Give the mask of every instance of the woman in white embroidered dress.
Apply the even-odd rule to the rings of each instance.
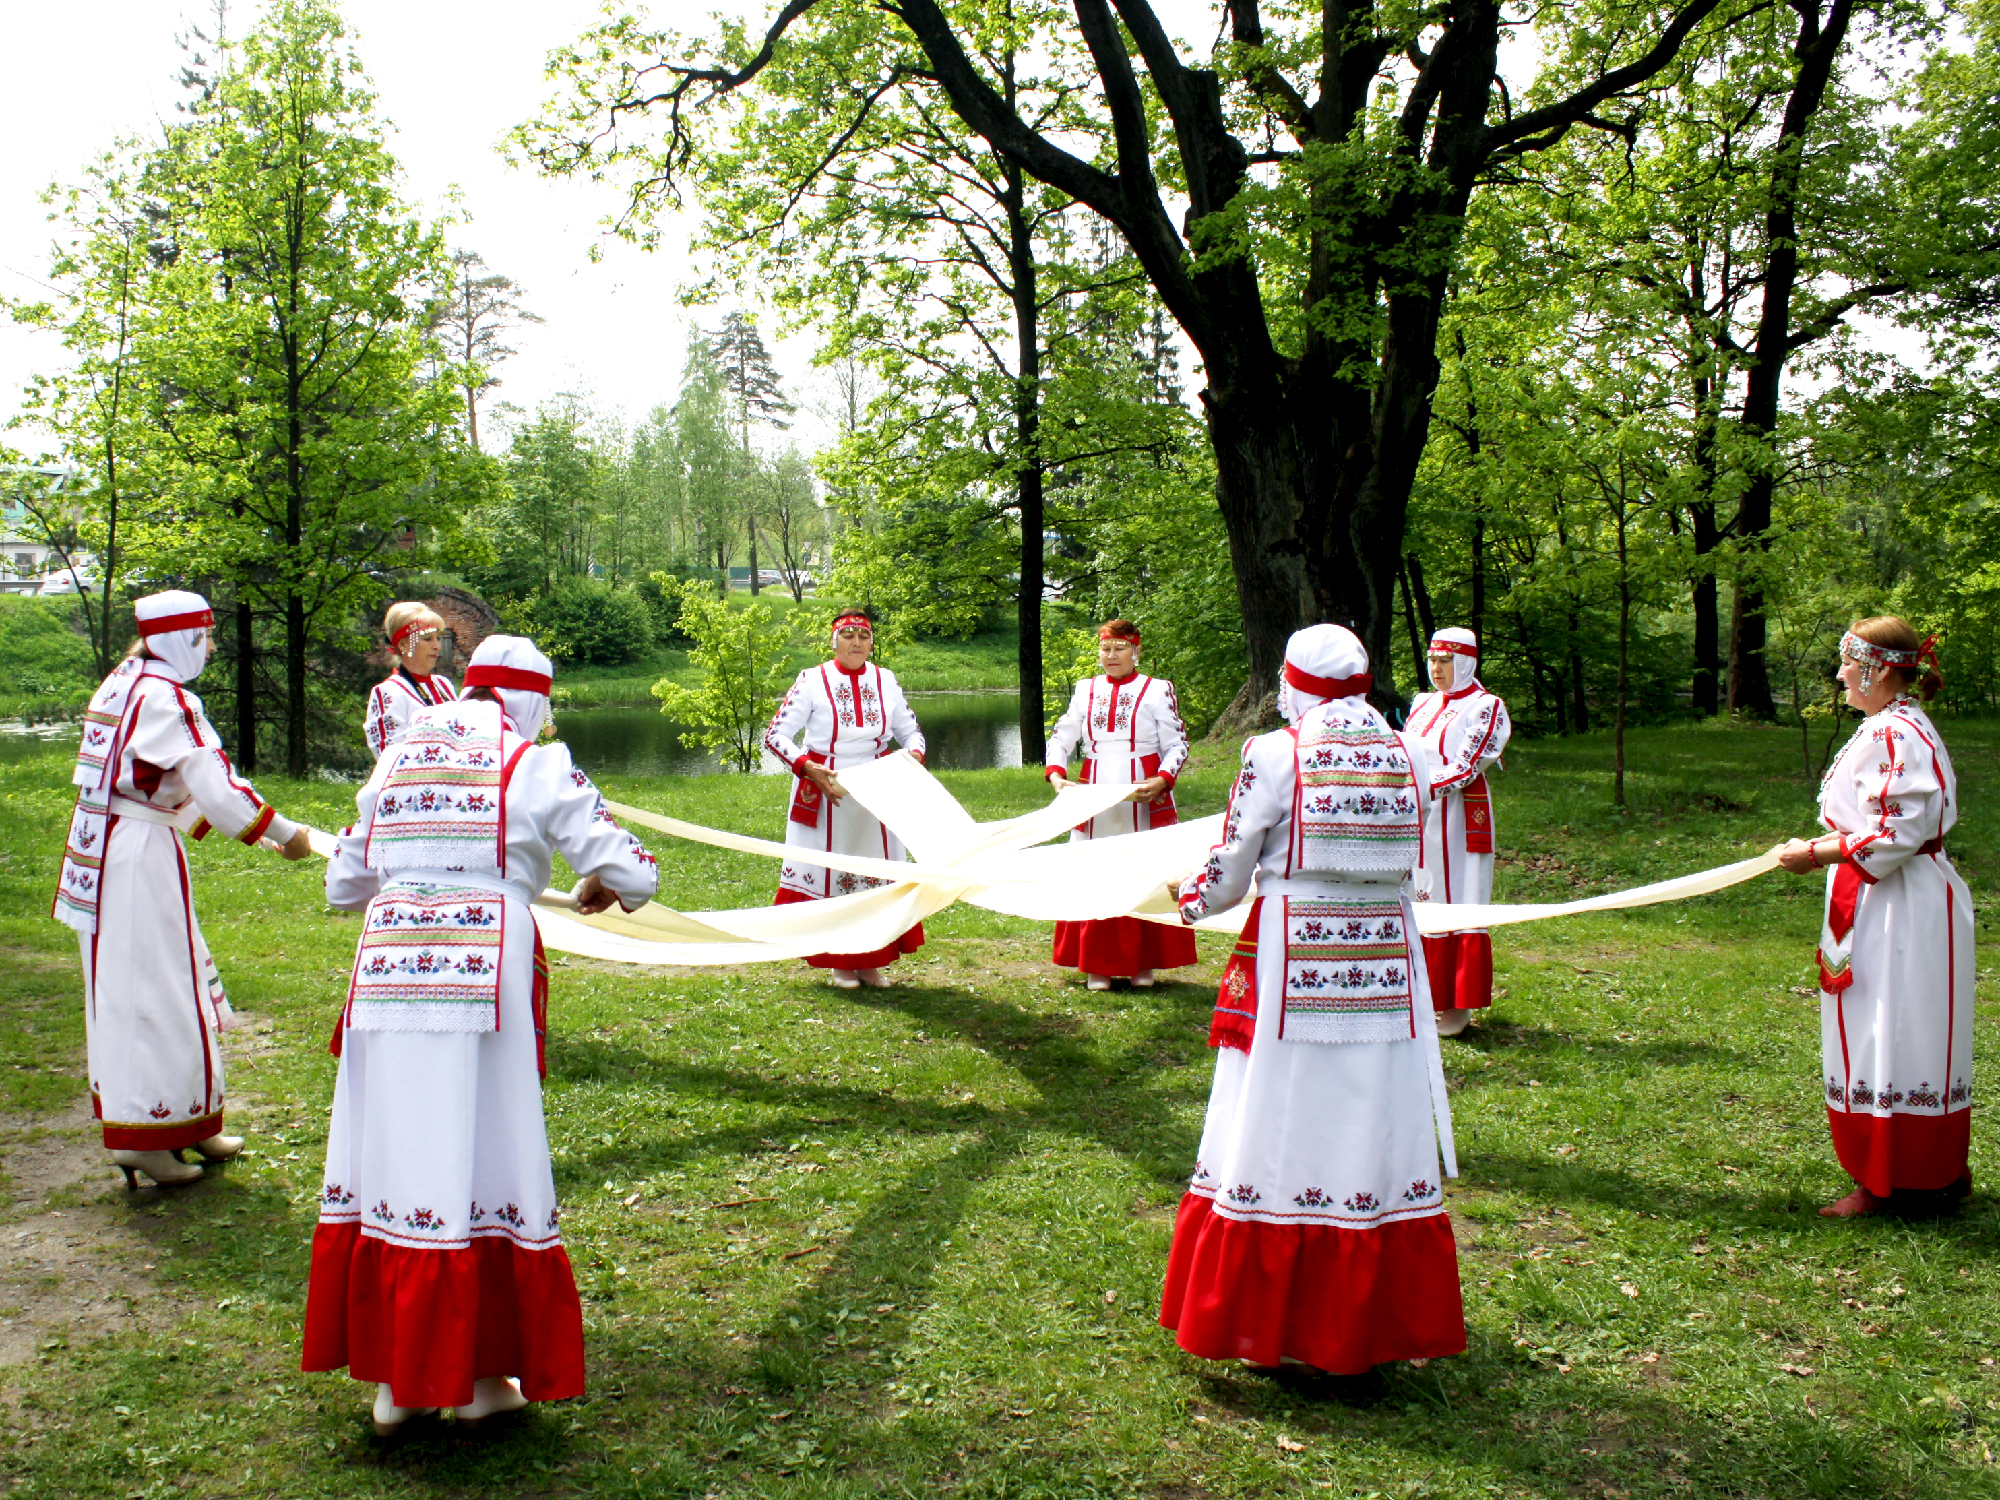
[[[279,816],[237,775],[198,698],[187,689],[210,657],[212,612],[200,594],[169,590],[136,601],[140,642],[96,692],[88,709],[74,780],[79,789],[52,914],[79,934],[84,980],[88,1066],[93,1108],[114,1161],[132,1187],[140,1171],[162,1186],[194,1181],[202,1170],[181,1160],[179,1151],[192,1146],[207,1160],[226,1160],[241,1151],[242,1139],[223,1134],[225,1077],[218,1033],[230,1014],[222,984],[196,917],[183,833],[200,840],[213,827],[250,845],[268,841],[293,860],[311,853],[307,832]]]
[[[584,1391],[581,1307],[560,1233],[540,1087],[547,973],[529,904],[543,889],[558,851],[584,878],[574,892],[584,912],[641,907],[658,888],[654,858],[614,821],[564,745],[532,743],[548,711],[551,665],[528,640],[496,635],[481,643],[466,671],[467,699],[418,711],[402,745],[380,760],[325,876],[329,905],[366,912],[346,1014],[336,1034],[340,1056],[309,1285],[302,1368],[348,1371],[376,1384],[375,1425],[386,1436],[416,1412],[452,1405],[463,1422]]]
[[[399,661],[389,676],[371,690],[363,729],[370,751],[377,756],[402,739],[410,719],[419,709],[455,700],[457,693],[450,679],[433,671],[441,650],[444,621],[434,610],[422,602],[405,601],[392,604],[386,613],[382,631]]]
[[[1134,623],[1121,618],[1106,622],[1099,631],[1099,675],[1077,682],[1069,706],[1049,737],[1044,777],[1058,790],[1068,785],[1067,767],[1072,754],[1082,747],[1084,783],[1130,784],[1134,789],[1127,801],[1072,831],[1072,841],[1109,837],[1169,826],[1178,818],[1172,789],[1188,755],[1188,737],[1179,715],[1172,683],[1138,672],[1141,637]],[[1115,978],[1129,979],[1136,987],[1151,987],[1156,970],[1196,964],[1198,959],[1193,933],[1130,917],[1056,923],[1051,960],[1058,966],[1081,970],[1090,989],[1105,990]]]
[[[1478,682],[1478,642],[1472,631],[1454,627],[1435,632],[1426,658],[1434,691],[1414,698],[1405,728],[1425,748],[1431,795],[1439,803],[1426,825],[1419,899],[1456,904],[1485,904],[1491,901],[1494,866],[1494,827],[1486,772],[1501,758],[1512,730],[1504,702]],[[1490,1007],[1492,996],[1492,950],[1489,932],[1477,929],[1422,938],[1439,1034],[1453,1037],[1464,1031],[1474,1010]]]
[[[785,829],[785,843],[801,852],[784,863],[774,905],[852,894],[883,884],[881,879],[828,870],[803,858],[810,851],[863,855],[894,861],[905,859],[904,843],[858,803],[846,797],[838,771],[888,755],[893,741],[923,760],[926,740],[893,673],[869,661],[874,642],[873,621],[864,610],[841,612],[832,625],[833,660],[801,671],[767,728],[763,746],[798,778]],[[920,922],[891,944],[869,952],[817,954],[805,962],[829,970],[832,983],[843,988],[888,986],[887,965],[922,946],[925,937]]]
[[[1216,1072],[1198,1159],[1174,1232],[1160,1321],[1191,1354],[1270,1367],[1291,1361],[1342,1374],[1362,1373],[1382,1361],[1462,1353],[1466,1339],[1453,1234],[1442,1205],[1438,1130],[1442,1126],[1446,1173],[1454,1173],[1438,1055],[1415,928],[1411,881],[1426,802],[1418,787],[1419,750],[1367,704],[1367,654],[1351,631],[1323,624],[1294,634],[1287,648],[1279,707],[1293,727],[1248,740],[1219,845],[1181,888],[1182,914],[1188,921],[1234,906],[1256,876],[1254,957],[1239,952],[1230,967],[1249,982],[1218,999]]]
[[[1839,1218],[1873,1213],[1898,1191],[1960,1199],[1970,1193],[1969,1146],[1973,1081],[1975,922],[1970,892],[1943,849],[1959,813],[1956,777],[1941,736],[1920,705],[1942,686],[1931,643],[1895,616],[1859,620],[1842,640],[1840,677],[1848,703],[1867,716],[1822,780],[1818,811],[1829,836],[1791,841],[1780,856],[1786,869],[1803,874],[1830,866],[1819,955],[1825,1099],[1837,1159],[1858,1186],[1820,1213]]]

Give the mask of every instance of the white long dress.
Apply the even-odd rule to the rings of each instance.
[[[546,969],[529,903],[545,886],[557,851],[581,874],[597,874],[629,910],[643,904],[657,889],[657,866],[643,847],[612,820],[596,788],[560,744],[530,747],[509,730],[499,740],[504,763],[504,874],[399,869],[387,877],[366,862],[383,789],[400,756],[387,755],[357,799],[358,820],[343,832],[326,876],[329,905],[371,913],[356,967],[359,998],[380,915],[398,901],[413,907],[455,891],[501,910],[484,952],[498,961],[497,1000],[480,1005],[482,1029],[365,1029],[355,1023],[356,997],[343,1021],[318,1225],[314,1237],[302,1367],[308,1371],[347,1368],[356,1379],[389,1383],[398,1406],[447,1406],[470,1402],[476,1377],[515,1376],[529,1400],[563,1399],[583,1392],[584,1364],[580,1305],[562,1239],[544,1120],[540,1076]],[[423,710],[411,721],[413,735],[433,716],[499,711],[492,704],[461,703]],[[478,934],[454,949],[447,931],[437,951],[465,957]]]
[[[1293,797],[1299,782],[1297,740],[1289,728],[1247,741],[1220,842],[1183,892],[1183,912],[1192,918],[1227,909],[1258,882],[1251,918],[1218,1003],[1215,1074],[1198,1157],[1175,1227],[1160,1319],[1184,1349],[1201,1357],[1274,1365],[1287,1358],[1338,1373],[1358,1373],[1386,1360],[1462,1353],[1466,1340],[1455,1246],[1443,1199],[1431,1093],[1436,1029],[1413,1021],[1428,1011],[1421,950],[1407,943],[1415,928],[1410,880],[1364,881],[1300,873]],[[1406,995],[1399,1040],[1329,1043],[1284,1036],[1288,978],[1315,985],[1331,973],[1335,985],[1390,981]],[[1371,936],[1394,932],[1392,956],[1378,944],[1347,960],[1310,926],[1316,902],[1373,899]]]
[[[423,708],[453,701],[459,696],[449,677],[436,673],[421,677],[409,672],[399,664],[389,676],[371,689],[364,722],[364,735],[370,751],[379,758],[389,747],[401,741],[414,714]]]
[[[1819,805],[1823,826],[1840,834],[1846,861],[1830,868],[1820,955],[1824,1092],[1836,1155],[1855,1181],[1880,1197],[1896,1189],[1941,1189],[1959,1183],[1967,1174],[1974,1071],[1975,914],[1969,890],[1942,847],[1959,814],[1957,783],[1948,752],[1934,725],[1914,699],[1905,696],[1863,722],[1832,765],[1821,786]]]
[[[223,985],[197,920],[183,836],[202,838],[213,828],[247,843],[290,840],[296,825],[278,815],[236,772],[198,698],[155,661],[138,669],[119,724],[86,723],[86,733],[110,733],[117,761],[105,816],[93,820],[80,797],[71,827],[54,914],[78,928],[84,980],[88,1066],[93,1105],[107,1149],[178,1150],[221,1132],[226,1094],[219,1031],[229,1012]]]
[[[1437,815],[1427,820],[1420,870],[1428,872],[1428,892],[1418,899],[1455,904],[1485,904],[1491,900],[1494,870],[1494,826],[1486,772],[1499,760],[1510,738],[1511,726],[1504,702],[1475,680],[1461,688],[1416,696],[1404,729],[1426,749]],[[1487,1008],[1492,999],[1492,952],[1490,934],[1483,930],[1426,936],[1423,941],[1434,1005],[1437,1010]]]
[[[1068,707],[1051,731],[1045,759],[1045,776],[1066,775],[1071,758],[1081,749],[1083,784],[1137,785],[1157,775],[1167,780],[1166,790],[1148,803],[1120,803],[1072,831],[1072,842],[1148,831],[1178,821],[1173,787],[1187,759],[1189,744],[1171,681],[1136,673],[1118,680],[1103,674],[1077,682]],[[1199,962],[1193,933],[1129,917],[1056,923],[1052,947],[1052,962],[1095,975],[1129,978],[1142,971],[1179,967]]]
[[[775,904],[846,895],[883,884],[875,878],[830,870],[803,857],[812,851],[857,854],[894,861],[906,858],[903,842],[851,796],[833,805],[803,773],[806,763],[818,764],[834,772],[879,759],[897,745],[923,759],[926,740],[893,672],[869,662],[852,673],[830,661],[801,671],[767,728],[763,746],[797,777],[785,829],[785,843],[800,853],[783,864]],[[878,968],[923,945],[920,923],[891,945],[870,952],[817,954],[806,961],[816,967],[847,969]]]

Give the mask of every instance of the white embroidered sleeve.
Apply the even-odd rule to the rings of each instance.
[[[1184,923],[1234,907],[1248,890],[1260,860],[1266,832],[1289,816],[1292,777],[1287,775],[1294,743],[1289,733],[1280,731],[1245,741],[1240,771],[1229,797],[1221,840],[1212,848],[1204,865],[1182,884],[1179,903]]]
[[[1160,680],[1158,684],[1162,691],[1152,705],[1160,747],[1159,773],[1167,778],[1170,786],[1176,781],[1189,755],[1189,739],[1178,709],[1177,697],[1171,682]]]
[[[811,702],[806,686],[807,676],[803,672],[787,693],[767,728],[763,743],[765,748],[796,774],[802,753],[796,741],[809,722]]]
[[[149,682],[127,747],[135,759],[178,772],[201,816],[216,829],[249,845],[264,837],[283,843],[291,837],[297,825],[279,816],[236,772],[206,716],[200,699],[179,685],[166,682]]]
[[[1452,727],[1447,746],[1447,759],[1431,785],[1435,796],[1461,788],[1475,778],[1498,753],[1494,743],[1505,746],[1505,717],[1498,698],[1486,693],[1478,698],[1479,708]]]
[[[337,910],[357,911],[364,909],[380,890],[380,874],[365,864],[367,840],[373,817],[381,768],[378,764],[378,774],[357,795],[357,816],[352,826],[341,831],[334,854],[328,861],[324,883],[326,903]]]
[[[1067,768],[1084,733],[1090,682],[1086,680],[1075,685],[1069,705],[1050,732],[1045,757],[1045,778],[1054,773],[1067,774]]]
[[[386,689],[379,684],[371,689],[364,726],[364,737],[371,752],[379,757],[388,746],[392,737],[393,727],[388,713]]]
[[[1856,800],[1862,809],[1863,828],[1843,835],[1842,848],[1864,881],[1871,885],[1896,870],[1940,834],[1943,793],[1931,747],[1908,726],[1891,721],[1876,730],[1865,752],[1853,757]]]
[[[655,857],[611,816],[599,791],[584,772],[574,766],[567,746],[558,743],[529,750],[516,774],[517,781],[526,776],[528,795],[548,798],[551,805],[548,827],[552,844],[579,875],[594,875],[618,897],[625,911],[637,910],[656,894],[660,877]]]

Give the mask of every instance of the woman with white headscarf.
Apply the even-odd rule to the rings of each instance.
[[[1185,921],[1231,908],[1256,880],[1258,897],[1226,972],[1211,1035],[1217,1065],[1198,1160],[1176,1222],[1160,1321],[1191,1354],[1267,1367],[1293,1362],[1343,1374],[1361,1373],[1384,1361],[1462,1353],[1466,1340],[1454,1240],[1442,1203],[1441,1175],[1456,1175],[1438,1048],[1415,926],[1412,881],[1426,808],[1419,748],[1368,704],[1367,656],[1357,637],[1337,625],[1300,630],[1288,644],[1279,701],[1288,728],[1247,740],[1219,844],[1180,890]]]
[[[303,1369],[340,1370],[377,1384],[374,1423],[387,1436],[413,1415],[451,1405],[462,1424],[584,1391],[581,1306],[561,1237],[540,1090],[548,976],[530,904],[546,885],[556,852],[584,877],[574,893],[584,913],[642,906],[658,888],[654,857],[613,821],[598,791],[560,743],[534,744],[548,711],[553,668],[527,639],[493,635],[472,654],[462,700],[419,710],[357,798],[357,822],[343,833],[325,878],[328,904],[366,913],[336,1050],[340,1053],[305,1320]]]
[[[213,615],[202,595],[176,590],[146,596],[134,606],[141,640],[97,690],[87,711],[73,780],[78,789],[52,914],[79,934],[84,980],[88,1062],[93,1108],[112,1158],[132,1188],[141,1172],[163,1187],[197,1180],[201,1167],[181,1161],[179,1151],[193,1146],[205,1160],[226,1160],[241,1151],[242,1138],[223,1135],[224,1075],[218,1032],[230,1014],[223,987],[196,918],[183,835],[200,839],[214,828],[247,844],[270,843],[294,860],[310,854],[307,831],[283,818],[237,775],[197,696],[187,689],[209,660]]]
[[[1471,630],[1449,626],[1435,631],[1426,658],[1434,691],[1414,698],[1405,728],[1424,747],[1430,796],[1436,801],[1435,816],[1427,820],[1419,882],[1424,900],[1454,904],[1490,903],[1494,872],[1494,824],[1486,773],[1499,761],[1512,733],[1505,703],[1478,681],[1478,641]],[[1492,948],[1489,932],[1477,929],[1422,938],[1439,1034],[1451,1036],[1463,1033],[1474,1010],[1490,1007],[1492,998]]]

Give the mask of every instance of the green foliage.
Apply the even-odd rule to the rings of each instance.
[[[757,598],[741,603],[719,598],[704,580],[680,583],[679,630],[695,643],[688,659],[700,678],[693,688],[664,677],[652,687],[663,712],[690,727],[688,737],[703,747],[724,751],[739,772],[750,772],[758,766],[762,734],[795,674],[787,655],[796,634],[788,616],[782,624],[771,603]]]
[[[21,718],[32,721],[70,717],[86,703],[100,680],[91,640],[76,629],[80,610],[77,599],[42,599],[0,594],[0,716]]]
[[[528,606],[532,636],[553,660],[563,664],[617,666],[650,653],[656,641],[653,617],[642,597],[635,590],[615,589],[588,579],[568,579]]]

